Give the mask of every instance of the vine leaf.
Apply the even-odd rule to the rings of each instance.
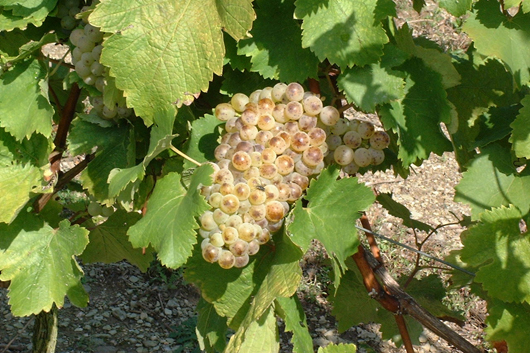
[[[411,213],[406,206],[396,201],[392,198],[392,194],[388,193],[381,193],[377,195],[377,201],[388,211],[390,215],[403,219],[403,224],[409,227],[418,229],[419,230],[427,232],[431,231],[433,228],[429,225],[420,221],[411,218]]]
[[[336,345],[332,343],[324,347],[319,347],[317,353],[356,353],[357,351],[356,346],[353,344],[340,344]]]
[[[26,212],[20,214],[10,226],[0,223],[0,271],[0,280],[6,281],[10,280],[9,294],[12,313],[17,316],[26,316],[44,311],[49,311],[54,303],[60,308],[64,303],[64,296],[67,295],[72,303],[81,307],[86,306],[88,297],[81,283],[82,271],[74,257],[82,253],[88,242],[88,231],[76,225],[72,227],[66,219],[59,223],[59,229],[54,229],[34,215]]]
[[[492,342],[506,340],[509,352],[525,352],[528,348],[528,339],[524,333],[530,331],[530,305],[527,303],[518,304],[514,303],[507,303],[497,300],[488,298],[488,315],[486,319],[486,325],[485,330],[487,339]]]
[[[136,2],[134,7],[126,0],[99,3],[89,20],[104,31],[114,33],[105,42],[101,62],[110,67],[110,74],[116,78],[116,86],[124,91],[128,102],[149,126],[153,123],[154,113],[160,107],[165,108],[191,94],[207,90],[209,81],[213,79],[213,74],[222,75],[224,48],[222,27],[227,28],[228,33],[239,36],[244,29],[249,30],[253,17],[248,0],[224,1],[186,1],[185,3],[166,0],[141,0]]]
[[[346,259],[356,252],[359,242],[355,222],[360,216],[360,212],[365,210],[374,202],[375,197],[371,189],[358,183],[357,178],[348,178],[336,180],[339,174],[339,170],[335,165],[323,170],[318,179],[312,181],[305,198],[309,203],[305,209],[302,205],[301,199],[297,201],[293,213],[294,221],[287,227],[292,236],[292,241],[301,247],[303,252],[307,251],[313,238],[319,240],[324,246],[331,260],[335,277],[335,283],[340,283],[340,278],[346,267],[345,263]]]
[[[54,111],[48,100],[48,86],[45,79],[46,71],[39,63],[37,59],[19,62],[10,70],[0,76],[0,126],[12,135],[18,140],[29,138],[35,132],[41,133],[46,137],[50,137],[52,129],[52,120]]]
[[[381,107],[380,112],[381,119],[386,129],[392,130],[397,134],[399,147],[398,158],[402,161],[405,168],[428,158],[431,152],[440,155],[452,149],[451,143],[445,136],[440,126],[441,122],[449,123],[451,119],[451,109],[442,82],[440,74],[430,69],[420,58],[411,58],[398,68],[406,73],[405,97],[401,100],[387,104]]]
[[[270,79],[265,79],[259,74],[255,72],[244,71],[240,71],[237,69],[231,69],[232,65],[232,60],[230,66],[231,67],[225,66],[223,74],[223,82],[220,90],[225,94],[232,95],[236,93],[243,93],[250,95],[253,91],[267,87],[272,87],[277,83]]]
[[[40,185],[41,179],[41,174],[40,169],[28,164],[24,166],[17,165],[9,166],[0,166],[0,222],[11,223],[17,216],[24,206],[29,200],[32,192],[36,191],[35,188]]]
[[[275,300],[275,310],[285,323],[285,331],[292,332],[293,335],[291,341],[293,345],[293,353],[304,353],[313,351],[312,336],[309,334],[307,322],[304,310],[300,301],[296,295],[289,298],[280,297]]]
[[[386,103],[403,98],[405,94],[404,89],[405,82],[401,74],[395,71],[383,68],[378,64],[372,64],[364,67],[356,67],[349,69],[345,69],[338,79],[338,86],[345,94],[348,99],[364,111],[369,112],[374,112],[377,105]]]
[[[461,252],[461,260],[472,266],[480,266],[474,281],[482,284],[483,288],[487,291],[489,296],[508,302],[530,302],[530,237],[526,234],[521,235],[519,224],[522,217],[520,211],[512,205],[508,207],[495,208],[481,214],[481,222],[463,233],[462,240],[464,247]]]
[[[520,111],[514,122],[510,125],[512,129],[512,134],[509,140],[513,145],[513,148],[517,157],[530,159],[530,95],[526,95],[520,103],[524,106]]]
[[[134,249],[128,239],[126,234],[129,227],[135,224],[142,216],[136,212],[128,213],[123,210],[118,210],[113,214],[104,222],[96,226],[89,232],[89,243],[81,257],[85,263],[92,263],[96,262],[111,263],[117,262],[125,259],[137,267],[144,272],[148,269],[153,257],[151,252],[142,253],[142,249]]]
[[[4,7],[0,13],[0,31],[10,31],[16,28],[25,29],[28,24],[32,24],[36,27],[40,27],[48,15],[56,6],[57,0],[0,0],[0,6]]]
[[[351,1],[347,0],[331,1],[324,4],[320,1],[314,0],[296,0],[296,7],[295,16],[303,20],[302,29],[302,47],[309,47],[318,57],[323,62],[326,58],[332,63],[344,68],[356,65],[361,66],[377,62],[383,54],[383,45],[388,42],[388,38],[379,20],[384,17],[376,8],[379,2],[373,1]],[[392,7],[388,7],[388,15],[392,14]]]
[[[249,323],[246,333],[245,338],[240,347],[239,347],[234,350],[227,350],[231,352],[244,353],[264,352],[263,353],[278,353],[280,348],[279,342],[280,343],[277,321],[272,307],[268,307],[261,317],[257,318]],[[236,335],[232,336],[227,349],[231,348],[230,344],[237,336],[237,332]]]
[[[475,3],[474,10],[464,24],[462,29],[473,39],[475,47],[479,53],[485,56],[493,56],[503,61],[512,74],[517,86],[521,87],[530,81],[530,47],[528,44],[528,38],[530,35],[530,14],[521,12],[509,19],[502,14],[497,3],[484,0]]]
[[[251,339],[254,328],[257,320],[264,317],[266,310],[271,310],[271,306],[276,298],[281,297],[290,297],[295,293],[302,276],[299,261],[301,259],[302,253],[291,241],[283,231],[274,238],[277,250],[266,269],[266,274],[261,282],[250,303],[249,309],[246,313],[237,331],[230,339],[227,350],[256,352],[247,346],[247,340]],[[277,352],[278,350],[273,350],[277,342],[269,335],[269,347],[271,347],[271,351]]]
[[[149,147],[146,155],[141,163],[133,167],[123,169],[117,168],[113,169],[109,175],[109,197],[115,197],[131,183],[137,180],[143,180],[145,174],[145,170],[149,163],[159,154],[163,151],[169,148],[171,141],[176,135],[172,132],[175,119],[175,111],[172,109],[167,109],[164,111],[157,111],[154,116],[154,125],[151,130]]]
[[[200,347],[203,350],[209,353],[214,353],[216,350],[222,352],[226,346],[226,334],[228,326],[225,318],[218,315],[213,305],[202,298],[198,302],[196,311],[198,312],[197,328],[196,330]]]
[[[503,205],[507,206],[511,204],[518,208],[521,214],[527,214],[530,208],[530,176],[528,172],[518,173],[516,169],[511,162],[510,152],[497,144],[492,144],[481,149],[481,154],[474,159],[456,187],[455,201],[462,202],[471,205],[471,215],[473,220],[479,219],[482,212],[489,209]]]
[[[219,144],[217,141],[220,136],[220,129],[218,128],[223,122],[219,120],[213,115],[209,114],[205,114],[202,118],[194,120],[191,124],[191,136],[184,148],[186,154],[192,158],[199,162],[205,162],[215,160],[214,151]],[[184,168],[191,168],[196,166],[195,164],[185,159],[184,164]]]
[[[177,268],[184,264],[192,252],[193,245],[197,242],[195,231],[199,226],[195,218],[201,215],[204,211],[208,210],[209,206],[201,195],[198,189],[200,184],[205,185],[211,184],[211,175],[213,171],[211,166],[206,165],[197,169],[193,176],[188,191],[181,185],[181,176],[177,173],[170,173],[157,182],[152,195],[147,204],[147,212],[144,217],[128,230],[129,238],[134,247],[148,247],[150,243],[158,254],[159,260],[169,268]]]
[[[439,1],[439,5],[442,9],[443,8],[449,12],[451,14],[456,17],[459,17],[463,15],[472,8],[471,7],[473,1],[471,0],[441,0]]]
[[[261,0],[257,2],[259,7],[256,11],[257,18],[251,32],[252,37],[239,42],[239,48],[237,54],[251,57],[251,71],[260,73],[264,78],[277,79],[283,82],[304,81],[309,77],[317,77],[318,60],[310,50],[302,48],[301,29],[293,17],[294,7],[293,2],[276,0]]]
[[[130,150],[134,151],[134,144],[133,131],[127,125],[119,126],[103,127],[77,118],[72,122],[72,126],[68,138],[71,153],[75,155],[83,153],[92,153],[93,148],[97,147],[94,159],[89,163],[87,168],[81,173],[80,177],[84,188],[88,190],[99,202],[110,205],[114,203],[113,198],[109,197],[109,187],[108,180],[110,172],[116,168],[123,168],[128,166],[134,162],[134,156]]]

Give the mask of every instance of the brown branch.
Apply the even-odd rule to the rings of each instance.
[[[382,266],[384,264],[383,259],[381,256],[380,250],[378,247],[377,242],[373,234],[371,233],[372,229],[369,221],[365,213],[364,212],[360,219],[361,221],[362,226],[366,229],[370,231],[370,232],[365,232],[365,235],[367,239],[370,246],[371,251],[373,255]]]
[[[465,353],[482,353],[481,351],[451,329],[418,304],[409,294],[405,292],[395,280],[390,276],[385,267],[381,266],[377,260],[368,252],[363,252],[363,256],[375,273],[379,279],[384,285],[388,293],[397,301],[399,306],[403,312],[410,315],[424,326],[434,333]]]
[[[55,148],[49,156],[50,165],[50,169],[53,175],[58,175],[60,171],[60,162],[62,158],[62,154],[66,147],[66,138],[72,121],[75,115],[75,110],[81,91],[78,85],[74,83],[71,88],[69,96],[64,107],[63,108],[60,121],[58,126],[56,135],[54,140]],[[54,188],[54,193],[41,194],[34,202],[34,212],[40,212],[58,189]]]
[[[319,81],[315,79],[311,78],[309,79],[308,80],[308,84],[309,88],[312,93],[320,95],[321,93]]]
[[[407,353],[414,353],[414,350],[409,332],[408,331],[404,317],[402,314],[398,314],[394,316],[394,317],[404,344]]]

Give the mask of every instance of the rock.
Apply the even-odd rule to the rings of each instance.
[[[103,330],[110,331],[112,329],[110,325],[106,325],[102,327]]]
[[[121,321],[123,321],[127,318],[127,314],[122,309],[118,308],[114,308],[113,310],[112,308],[112,315],[117,318]]]
[[[171,299],[166,303],[166,307],[172,308],[176,308],[180,306],[179,305],[178,303],[175,299]]]
[[[140,279],[136,276],[132,275],[129,277],[129,281],[132,283],[137,283]]]
[[[109,331],[110,336],[111,335],[115,335],[117,332],[118,331],[113,329]]]
[[[143,343],[144,346],[147,347],[156,347],[158,344],[158,342],[151,340],[145,340]]]
[[[172,314],[172,310],[167,308],[165,308],[164,311],[165,314],[169,316],[173,315]]]
[[[97,346],[99,347],[95,347],[93,352],[96,353],[118,353],[117,350],[117,348],[110,346]]]

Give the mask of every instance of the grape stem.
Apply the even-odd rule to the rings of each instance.
[[[185,159],[197,165],[198,166],[202,166],[202,163],[199,162],[187,155],[172,145],[170,145],[170,149]]]

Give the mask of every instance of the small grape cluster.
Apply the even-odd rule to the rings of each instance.
[[[93,26],[87,22],[83,27],[74,29],[70,35],[70,41],[75,47],[72,52],[72,63],[74,64],[76,72],[85,84],[93,86],[103,95],[90,97],[90,103],[101,118],[108,120],[119,118],[125,118],[130,117],[133,113],[132,109],[126,107],[124,99],[111,106],[106,105],[104,97],[106,84],[106,67],[100,63],[100,58],[103,47],[102,44],[103,38],[103,34],[98,27]]]
[[[57,11],[56,16],[61,19],[61,27],[67,31],[71,31],[82,21],[76,19],[76,15],[88,9],[81,0],[65,0],[64,2],[60,2],[57,7]]]
[[[315,94],[305,91],[299,83],[281,84],[256,91],[249,96],[239,93],[233,96],[230,103],[220,103],[215,110],[215,116],[225,123],[226,133],[222,136],[220,145],[215,149],[216,164],[214,164],[213,185],[202,187],[201,191],[212,208],[200,217],[200,235],[204,238],[201,245],[203,258],[210,263],[217,262],[222,268],[243,267],[249,262],[249,256],[256,254],[261,246],[269,241],[272,233],[279,230],[292,202],[298,200],[309,185],[310,178],[319,174],[325,166],[325,158],[329,154],[328,136],[338,136],[344,142],[336,124],[344,126],[346,130],[357,133],[361,123],[351,125],[341,118],[338,110],[331,106],[323,106],[322,100]],[[342,166],[354,163],[352,159]],[[362,145],[362,139],[356,148]]]

